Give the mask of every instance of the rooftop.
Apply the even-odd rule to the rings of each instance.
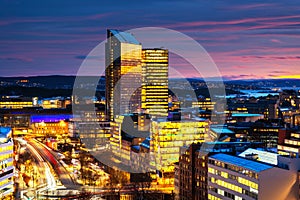
[[[170,120],[168,118],[160,117],[156,117],[158,118],[153,118],[152,121],[163,122],[171,122],[175,123],[182,122],[182,123],[187,122],[201,122],[208,121],[208,120],[204,118],[194,117],[196,118],[186,119]]]
[[[130,33],[117,30],[112,29],[108,30],[113,34],[113,36],[117,38],[121,43],[127,43],[140,45],[140,41],[139,43],[136,38]]]
[[[234,134],[234,132],[229,129],[225,127],[212,127],[211,130],[216,133],[219,134]]]
[[[31,122],[34,123],[39,123],[43,122],[47,123],[48,122],[58,122],[62,120],[67,120],[73,117],[71,116],[73,115],[68,115],[61,114],[57,115],[32,115],[31,118]]]
[[[230,164],[240,167],[248,169],[255,172],[259,172],[273,168],[273,166],[266,164],[247,159],[240,157],[233,156],[225,154],[220,153],[211,156],[209,157],[223,162]]]
[[[150,149],[150,139],[151,141],[150,137],[147,137],[141,144],[141,146],[146,147],[144,148]]]
[[[11,128],[9,127],[0,127],[0,138],[7,138],[8,134],[11,132]]]
[[[140,151],[140,146],[136,145],[130,147],[135,151],[138,152]]]
[[[250,148],[240,154],[238,155],[241,157],[246,157],[246,155],[253,154],[254,154],[258,155],[258,161],[259,161],[274,165],[277,165],[278,163],[277,157],[279,156],[278,154],[265,151],[264,151]]]
[[[245,113],[232,113],[232,117],[260,117],[264,115],[259,114]]]

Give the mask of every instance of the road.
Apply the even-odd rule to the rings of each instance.
[[[30,145],[34,148],[41,157],[49,163],[50,163],[52,167],[58,176],[62,184],[68,189],[75,189],[73,190],[79,189],[80,186],[73,180],[69,173],[62,164],[58,161],[59,159],[59,157],[55,152],[48,148],[43,144],[34,139],[28,139],[27,142]]]
[[[21,190],[20,193],[20,197],[22,200],[25,196],[33,198],[36,196],[36,191],[45,190],[49,190],[56,189],[57,187],[56,180],[57,180],[53,174],[54,173],[51,173],[52,168],[49,163],[46,162],[35,148],[31,145],[21,138],[17,138],[16,141],[21,144],[25,144],[26,148],[30,153],[33,157],[36,162],[33,164],[38,168],[39,174],[38,172],[39,175],[34,177],[33,180],[40,180],[44,179],[46,181],[39,181],[31,183],[36,187],[34,188],[30,188]]]
[[[60,156],[55,152],[45,145],[35,139],[27,139],[27,147],[38,162],[39,166],[45,171],[45,175],[47,182],[47,190],[50,190],[55,193],[60,193],[63,191],[54,191],[59,188],[57,188],[56,175],[67,191],[68,190],[79,191],[83,190],[91,192],[100,195],[111,194],[113,188],[107,188],[91,186],[82,186],[76,183],[72,178],[70,174],[59,160]],[[121,189],[115,189],[115,192],[125,193],[132,193],[137,190],[128,185],[127,187],[125,186]],[[146,193],[153,193],[162,192],[161,189],[163,188],[154,188],[144,188]]]
[[[49,189],[55,189],[57,185],[56,186],[56,181],[55,177],[51,172],[51,167],[41,156],[38,152],[32,145],[28,144],[27,143],[27,147],[31,153],[37,161],[38,163],[39,168],[40,166],[40,171],[43,170],[44,170],[45,174],[44,172],[45,176],[48,190]]]

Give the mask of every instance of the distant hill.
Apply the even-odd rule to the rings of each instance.
[[[300,87],[300,79],[257,79],[255,80],[233,80],[225,81],[225,83],[230,84],[248,85],[264,87]]]
[[[1,96],[5,95],[10,96],[16,96],[35,97],[41,97],[46,98],[58,96],[66,97],[70,97],[72,94],[72,89],[52,89],[36,87],[29,87],[13,86],[9,86],[7,87],[0,87],[0,94]]]
[[[76,76],[66,76],[54,75],[52,76],[42,76],[22,77],[0,77],[1,86],[13,86],[32,87],[38,87],[52,89],[72,89],[76,78]],[[102,77],[100,81],[103,85],[104,81],[104,77]],[[89,79],[89,76],[85,78]]]
[[[12,95],[35,96],[47,97],[54,96],[70,96],[72,93],[73,87],[76,77],[77,76],[66,76],[54,75],[52,76],[44,76],[22,77],[0,77],[0,95]],[[252,88],[250,89],[281,87],[291,88],[296,87],[300,87],[300,79],[261,79],[259,80],[227,80],[223,82],[226,86],[226,94],[232,94],[239,93],[238,91],[241,89],[245,89]],[[173,84],[178,91],[183,92],[188,88],[194,88],[197,95],[209,96],[206,84],[204,80],[200,78],[190,78],[186,79],[174,78],[170,78],[170,86]],[[96,85],[90,84],[92,79],[97,80],[99,79],[97,90],[97,95],[104,97],[105,85],[105,78],[103,77],[99,78],[98,76],[91,77],[87,76],[88,77],[82,77],[85,81],[86,85],[78,86],[84,90],[94,90]]]

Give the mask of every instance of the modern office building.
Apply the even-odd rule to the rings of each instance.
[[[208,136],[208,141],[213,141],[211,142],[218,141],[235,141],[235,133],[229,129],[228,130],[227,126],[219,125],[211,125]]]
[[[282,127],[272,124],[270,124],[257,122],[252,125],[252,129],[250,133],[248,135],[248,141],[255,142],[264,142],[267,148],[276,148],[277,146],[278,141],[279,129]]]
[[[209,124],[208,120],[198,119],[180,120],[170,121],[164,118],[156,118],[151,121],[150,132],[150,138],[151,136],[150,145],[150,153],[154,159],[152,167],[160,173],[160,177],[164,178],[164,174],[170,173],[174,175],[174,163],[179,161],[180,152],[179,151],[181,146],[187,146],[193,143],[203,143],[208,132],[208,128]]]
[[[34,106],[34,102],[33,98],[27,98],[15,96],[5,96],[1,98],[0,99],[0,108],[11,109],[21,109],[23,108],[36,106],[35,104]]]
[[[237,113],[232,113],[231,116],[231,120],[232,120],[236,122],[254,122],[261,119],[264,119],[264,115],[262,114],[249,113],[245,113],[235,112]]]
[[[122,136],[121,134],[122,124],[125,116],[123,115],[117,115],[116,117],[115,115],[114,121],[110,122],[111,130],[110,144],[110,148],[112,152],[115,157],[120,157],[121,153]]]
[[[300,133],[296,131],[290,131],[286,130],[282,129],[284,130],[279,130],[279,138],[277,148],[278,153],[284,156],[287,156],[293,158],[299,158],[300,148]]]
[[[299,91],[293,90],[284,90],[279,94],[280,106],[284,108],[291,107],[298,109],[299,109],[300,105]]]
[[[145,138],[149,136],[149,127],[147,131],[143,128],[140,128],[140,123],[144,124],[146,122],[141,120],[146,120],[147,115],[143,114],[131,113],[132,114],[116,115],[114,121],[110,122],[111,130],[111,135],[109,140],[110,144],[110,148],[114,158],[120,161],[125,165],[129,166],[132,165],[133,160],[131,158],[131,154],[132,146],[139,146],[145,139]]]
[[[30,125],[30,114],[23,111],[17,112],[13,112],[13,110],[0,109],[0,125],[2,126],[6,126],[14,128],[28,128]],[[20,110],[19,108],[18,110]]]
[[[141,104],[141,108],[147,113],[153,116],[167,116],[168,114],[168,54],[168,50],[164,49],[155,49],[142,49],[142,81]]]
[[[229,154],[244,153],[247,148],[251,147],[255,148],[263,146],[261,143],[239,142],[205,142],[201,144],[191,144],[189,147],[185,146],[180,149],[180,155],[177,172],[175,170],[175,194],[177,194],[176,199],[185,200],[199,200],[208,199],[208,157],[217,153],[225,153]]]
[[[278,118],[279,114],[278,110],[279,106],[279,102],[277,98],[278,97],[266,97],[264,98],[249,98],[251,99],[245,98],[247,99],[241,98],[233,98],[228,101],[228,110],[232,111],[236,111],[240,112],[241,110],[246,108],[247,112],[251,114],[260,114],[264,115],[264,119],[274,119]]]
[[[192,102],[192,107],[195,108],[199,108],[199,110],[206,110],[213,111],[215,107],[216,102],[214,102],[210,99],[212,98],[199,98],[199,100],[195,102]]]
[[[280,107],[279,110],[280,112],[279,116],[287,125],[288,126],[293,127],[293,126],[298,124],[295,120],[295,116],[299,115],[300,114],[300,110],[293,107],[283,108],[285,107]]]
[[[6,200],[11,199],[13,199],[14,186],[14,182],[13,178],[14,176],[13,155],[13,142],[11,138],[12,131],[11,128],[5,127],[0,127],[0,199]]]
[[[228,128],[233,131],[235,132],[235,137],[236,135],[237,140],[243,141],[256,142],[263,142],[267,148],[277,148],[277,145],[279,137],[279,132],[283,127],[282,123],[278,120],[274,121],[266,120],[258,120],[260,121],[252,122],[244,122],[232,123],[228,124]]]
[[[70,119],[68,123],[69,133],[69,137],[80,137],[81,141],[86,144],[86,148],[90,150],[105,149],[109,143],[109,139],[111,135],[110,122],[106,119],[104,105],[102,104],[96,106],[95,110],[90,110],[86,106],[90,105],[84,105],[80,104],[81,105],[76,105],[77,107],[76,111],[77,112],[73,113],[73,118]]]
[[[201,155],[199,151],[201,147],[201,144],[192,144],[188,147],[182,147],[181,149],[182,153],[179,159],[179,166],[177,171],[178,173],[177,177],[174,182],[178,182],[178,187],[176,193],[178,194],[177,199],[184,200],[207,199],[207,160],[208,156],[205,154]]]
[[[67,114],[65,115],[70,115],[72,114],[70,109],[43,109],[40,107],[23,107],[25,108],[13,109],[0,109],[0,126],[2,126],[14,128],[30,128],[31,126],[31,117],[34,116],[41,115],[39,116],[46,115],[62,115]]]
[[[86,147],[90,150],[94,150],[105,149],[109,143],[110,137],[111,137],[110,122],[104,121],[97,122],[85,121],[70,121],[72,122],[68,122],[69,134],[69,136],[74,137],[80,137],[81,141],[85,143]]]
[[[140,108],[140,98],[141,76],[142,46],[131,33],[114,30],[107,30],[106,57],[106,68],[105,72],[106,84],[106,112],[109,120],[113,120],[115,116],[127,113],[131,113]]]
[[[208,199],[215,200],[227,200],[231,199],[238,200],[275,199],[290,200],[299,198],[299,191],[293,189],[297,174],[289,170],[280,168],[273,165],[267,164],[249,159],[220,153],[208,157]]]
[[[59,97],[55,97],[53,98],[45,98],[40,101],[42,103],[38,104],[45,109],[50,109],[65,108],[69,105],[73,104],[72,103],[70,98]]]

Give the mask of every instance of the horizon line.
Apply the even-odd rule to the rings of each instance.
[[[214,77],[183,77],[185,78],[179,77],[169,77],[169,79],[200,79],[202,80],[207,79],[211,81],[212,81],[215,79],[223,79],[223,81],[243,81],[262,80],[300,80],[300,75],[295,75],[293,76],[280,76],[276,77],[256,78],[248,78],[244,79],[240,78],[229,78],[228,76]],[[63,75],[53,74],[51,75],[37,75],[19,76],[0,76],[0,78],[26,78],[45,77],[56,77],[54,76],[63,77],[75,77],[78,75],[69,75],[67,74]],[[95,75],[85,75],[87,76],[82,76],[85,77],[95,77]],[[104,77],[106,76],[102,76],[100,77]]]

